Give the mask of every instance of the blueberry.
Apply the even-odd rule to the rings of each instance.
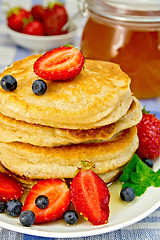
[[[2,201],[0,201],[0,213],[3,213],[5,211],[6,207],[6,202]]]
[[[40,195],[36,198],[35,202],[36,206],[41,209],[44,209],[48,207],[49,201],[48,197],[44,195]]]
[[[67,224],[72,225],[76,223],[77,223],[78,219],[78,215],[77,212],[76,212],[73,210],[69,210],[65,212],[64,215],[64,219]]]
[[[122,189],[120,193],[120,196],[123,201],[129,202],[134,200],[136,196],[134,189],[130,187],[126,187]]]
[[[152,160],[147,158],[143,158],[142,160],[148,167],[152,168],[153,166],[153,161]]]
[[[14,199],[7,202],[6,210],[7,214],[13,217],[19,216],[22,210],[22,205],[21,201],[18,200],[18,199]]]
[[[21,212],[20,217],[19,215],[19,220],[22,225],[28,227],[29,227],[34,224],[35,220],[35,215],[32,211],[28,210]]]
[[[35,93],[37,95],[41,95],[45,93],[47,89],[47,85],[46,82],[40,79],[36,80],[35,80],[32,85],[32,89],[33,93]]]
[[[17,82],[15,78],[13,76],[9,75],[5,75],[1,80],[1,86],[4,90],[9,91],[14,91],[17,87]]]

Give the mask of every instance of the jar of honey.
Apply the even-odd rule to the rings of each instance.
[[[135,0],[131,1],[125,0],[86,0],[88,4],[89,16],[85,25],[81,41],[81,50],[87,58],[111,61],[119,64],[122,70],[130,76],[131,80],[131,89],[135,96],[140,99],[157,97],[160,96],[160,0]]]

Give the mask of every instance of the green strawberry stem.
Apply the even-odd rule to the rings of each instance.
[[[55,5],[63,6],[63,2],[61,1],[54,0],[56,1],[52,1],[48,3],[48,7],[51,11]]]
[[[149,114],[151,112],[146,110],[146,106],[144,106],[142,110],[142,113],[145,114]]]

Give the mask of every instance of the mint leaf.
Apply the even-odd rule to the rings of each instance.
[[[155,174],[155,179],[153,183],[153,186],[156,187],[160,187],[160,168]]]
[[[148,187],[152,186],[156,187],[160,187],[160,169],[156,172],[155,172],[143,162],[142,161],[135,153],[132,158],[125,168],[122,175],[121,175],[119,180],[123,183],[122,187],[132,187],[134,190],[136,194],[136,196],[141,196],[145,192]]]
[[[129,181],[130,177],[129,173],[125,173],[125,172],[120,176],[120,180],[121,182],[125,182]]]
[[[131,161],[128,163],[124,170],[122,175],[120,176],[120,180],[121,182],[125,182],[130,180],[130,173],[136,171],[136,165],[139,159],[137,155],[135,154],[134,154]]]
[[[135,185],[134,188],[137,198],[138,197],[145,193],[145,192],[147,189],[147,187],[139,185]]]
[[[141,186],[146,187],[146,188],[151,186],[152,184],[151,180],[146,177],[145,175],[141,175],[136,172],[132,172],[130,176],[131,176],[131,178],[132,182],[133,182]]]
[[[147,176],[145,177],[152,179],[150,180],[154,180],[155,176],[154,178],[155,172],[143,162],[139,159],[139,161],[137,163],[136,167],[136,171],[139,175],[143,176]]]
[[[144,194],[145,190],[146,192],[147,187],[141,186],[138,184],[136,184],[132,182],[127,182],[123,184],[123,188],[126,187],[132,187],[134,190],[136,194],[136,196],[142,196],[140,195]]]

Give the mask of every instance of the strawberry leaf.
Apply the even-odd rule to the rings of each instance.
[[[142,108],[142,113],[147,114],[149,114],[151,112],[146,110],[146,106],[144,106],[143,110]]]
[[[51,11],[55,5],[58,5],[63,6],[63,2],[59,0],[52,0],[52,1],[48,3],[48,7]]]

